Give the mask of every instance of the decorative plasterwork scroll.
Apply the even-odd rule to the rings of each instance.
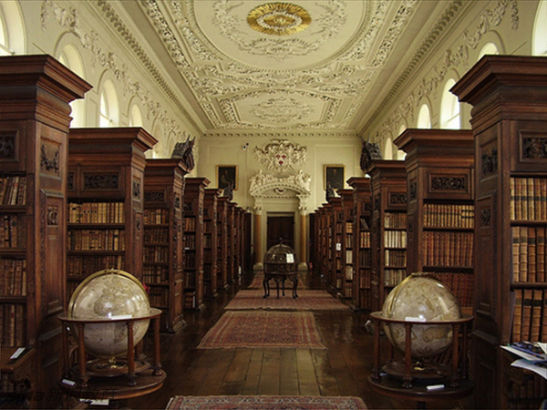
[[[250,181],[250,186],[249,193],[255,200],[254,212],[258,214],[262,213],[262,205],[263,199],[270,198],[288,198],[296,196],[299,201],[299,212],[306,213],[309,205],[308,201],[311,194],[311,177],[300,169],[295,175],[283,176],[275,176],[271,174],[267,174],[260,170],[259,173],[252,177]]]
[[[470,67],[469,56],[470,50],[475,49],[485,34],[489,31],[500,25],[510,9],[511,15],[512,29],[516,31],[519,27],[519,15],[518,4],[516,0],[498,0],[494,7],[483,10],[480,16],[478,25],[473,29],[465,30],[458,43],[454,44],[453,48],[446,49],[441,59],[434,67],[428,76],[424,76],[417,87],[390,113],[386,115],[386,119],[372,138],[375,142],[382,142],[385,138],[396,136],[401,123],[407,123],[408,119],[414,117],[416,109],[426,96],[435,94],[446,79],[447,72],[453,68]],[[380,112],[398,92],[408,79],[415,80],[411,75],[423,59],[429,56],[430,49],[435,46],[439,37],[455,18],[459,16],[459,12],[464,9],[465,2],[459,1],[453,1],[452,5],[447,10],[416,53],[413,59],[391,89],[389,93],[371,118],[376,118]]]
[[[294,171],[305,161],[307,153],[307,148],[298,144],[295,144],[285,139],[273,139],[271,142],[262,147],[256,147],[254,151],[260,164],[270,171],[277,174],[284,174],[288,172]]]
[[[128,64],[120,58],[119,54],[104,48],[100,42],[101,36],[94,29],[85,29],[79,11],[65,3],[52,0],[43,0],[41,8],[41,23],[43,31],[47,30],[49,24],[53,23],[71,33],[79,40],[82,47],[90,52],[94,64],[98,64],[103,68],[109,70],[122,85],[121,89],[131,97],[137,97],[144,108],[144,112],[148,119],[154,119],[163,124],[166,134],[173,133],[183,139],[188,137],[187,133],[183,131],[171,114],[166,110],[161,108],[165,105],[151,97],[152,93],[139,82],[133,79],[129,74],[133,71],[128,68]],[[88,3],[96,8],[103,17],[118,33],[128,46],[137,56],[161,89],[177,107],[179,113],[186,112],[185,108],[172,89],[167,83],[157,68],[150,55],[141,47],[140,42],[132,35],[132,31],[123,21],[113,8],[111,2],[104,0],[98,0]]]

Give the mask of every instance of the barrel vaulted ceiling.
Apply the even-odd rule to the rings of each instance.
[[[417,49],[450,11],[460,9],[462,2],[401,0],[294,0],[287,2],[260,0],[140,0],[121,2],[121,9],[154,48],[156,56],[162,67],[179,87],[177,91],[207,132],[285,130],[333,130],[358,134],[390,93],[394,92],[402,75],[416,56]]]

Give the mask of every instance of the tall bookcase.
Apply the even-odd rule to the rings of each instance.
[[[343,230],[345,221],[342,206],[342,197],[334,197],[329,200],[328,217],[330,221],[329,228],[329,243],[331,250],[331,254],[328,263],[328,269],[327,284],[331,293],[337,296],[342,296],[344,278],[342,268],[342,254],[343,234]]]
[[[184,270],[185,274],[184,281],[184,309],[201,309],[203,306],[204,288],[204,273],[203,254],[204,231],[203,226],[205,189],[209,182],[208,178],[198,177],[186,178],[185,184],[184,201]]]
[[[370,178],[360,177],[353,177],[348,180],[348,184],[353,188],[353,269],[354,273],[353,280],[353,287],[352,308],[372,310],[371,281],[371,271],[372,267],[371,252],[371,234],[370,230],[371,222],[371,189]]]
[[[475,254],[475,277],[474,290],[475,328],[473,334],[473,372],[476,385],[475,405],[482,408],[493,407],[497,408],[538,407],[541,399],[547,395],[544,379],[508,365],[512,359],[499,346],[513,341],[526,340],[547,342],[547,283],[545,275],[545,239],[547,227],[547,57],[485,56],[463,76],[451,90],[462,101],[472,104],[471,118],[472,130],[475,140],[475,198]]]
[[[217,290],[225,289],[229,286],[228,277],[228,226],[227,221],[228,201],[229,201],[227,197],[222,196],[217,199],[217,232],[218,238],[217,242],[218,246],[217,255]]]
[[[237,233],[237,229],[235,223],[235,210],[236,204],[233,202],[227,202],[227,232],[228,236],[227,247],[227,276],[228,284],[232,285],[234,282],[236,273],[234,260],[235,260],[236,245],[234,239]]]
[[[342,202],[343,221],[342,228],[342,256],[341,260],[342,264],[342,294],[344,299],[351,300],[353,299],[353,286],[354,274],[353,251],[353,216],[354,212],[353,205],[353,189],[344,189],[338,190],[338,194],[341,196]]]
[[[378,310],[382,308],[386,296],[406,275],[406,247],[407,177],[404,162],[396,160],[374,160],[366,172],[371,176],[372,204],[371,250],[372,256],[371,293],[373,310]]]
[[[407,153],[405,160],[407,175],[408,206],[407,215],[408,230],[407,247],[407,273],[418,272],[428,272],[434,275],[450,289],[458,299],[463,312],[472,313],[473,295],[473,242],[474,220],[474,142],[471,130],[407,129],[395,140],[395,144]]]
[[[333,219],[331,209],[332,207],[330,203],[323,203],[321,210],[321,239],[320,243],[321,267],[321,276],[329,286],[330,276],[332,272],[331,267],[331,262],[333,258],[334,252],[333,253],[334,234]]]
[[[185,178],[187,171],[179,159],[147,159],[144,177],[144,241],[143,264],[143,281],[149,288],[151,306],[162,309],[161,326],[163,330],[174,332],[186,325],[183,319],[183,256],[182,209]]]
[[[218,189],[205,189],[204,208],[204,289],[205,297],[216,297],[218,288],[217,282],[218,244],[218,215],[217,204],[220,192]]]
[[[240,280],[241,266],[242,257],[243,221],[243,209],[237,205],[234,209],[234,224],[236,228],[234,238],[234,269],[235,275],[238,281]]]
[[[3,403],[9,407],[27,395],[37,407],[49,407],[51,395],[61,376],[60,349],[60,323],[55,319],[65,306],[66,208],[66,193],[68,133],[71,118],[69,102],[82,97],[92,87],[51,57],[37,55],[0,57],[0,170],[0,215],[3,221],[0,252],[1,279],[0,288],[0,370],[1,376],[0,393],[3,397],[12,396],[13,403]],[[18,347],[25,347],[28,351],[18,359],[10,361],[10,357]]]
[[[94,272],[108,268],[117,268],[127,271],[139,279],[143,280],[143,246],[144,230],[143,211],[144,171],[146,163],[144,152],[152,148],[157,141],[142,128],[80,128],[69,130],[68,178],[67,184],[68,206],[67,259],[67,300],[80,282]]]

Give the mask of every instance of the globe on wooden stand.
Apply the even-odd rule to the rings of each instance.
[[[166,374],[161,370],[159,346],[159,319],[161,311],[151,307],[145,290],[141,283],[129,273],[115,269],[107,269],[95,273],[86,278],[76,289],[71,297],[67,314],[59,316],[63,326],[63,347],[65,358],[64,378],[60,384],[68,393],[81,398],[109,398],[116,399],[132,397],[149,393],[162,387]],[[136,355],[136,351],[147,331],[151,320],[154,324],[154,341],[153,364],[148,363],[144,355]],[[77,366],[73,364],[73,353],[76,353]]]
[[[413,398],[423,403],[433,397],[461,397],[470,393],[472,386],[467,374],[467,345],[468,329],[473,317],[462,317],[457,299],[440,281],[426,273],[412,273],[391,291],[385,301],[381,312],[373,312],[370,316],[375,326],[374,349],[374,368],[369,380],[373,386],[382,392],[404,399]],[[382,328],[390,344],[388,357],[381,357],[385,349],[380,349],[380,334]]]

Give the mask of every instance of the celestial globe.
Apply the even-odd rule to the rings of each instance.
[[[415,358],[425,358],[441,353],[452,344],[452,326],[439,324],[427,325],[428,321],[451,321],[461,318],[461,312],[456,297],[439,281],[426,273],[412,273],[393,289],[388,295],[383,305],[382,316],[389,319],[424,322],[424,324],[412,325],[411,338],[411,355]],[[404,353],[405,349],[405,326],[402,324],[385,322],[384,327],[385,334],[393,345]]]
[[[118,321],[111,323],[92,323],[93,320],[101,319],[122,319],[142,317],[150,315],[150,305],[147,293],[139,280],[132,275],[124,271],[115,269],[107,269],[95,273],[87,277],[76,289],[70,298],[68,315],[72,318],[90,320],[90,323],[85,323],[84,332],[84,343],[86,351],[100,358],[112,358],[127,352],[128,345],[127,336],[128,332],[126,322]],[[140,342],[146,333],[149,325],[149,320],[133,321],[133,341],[134,345]]]

